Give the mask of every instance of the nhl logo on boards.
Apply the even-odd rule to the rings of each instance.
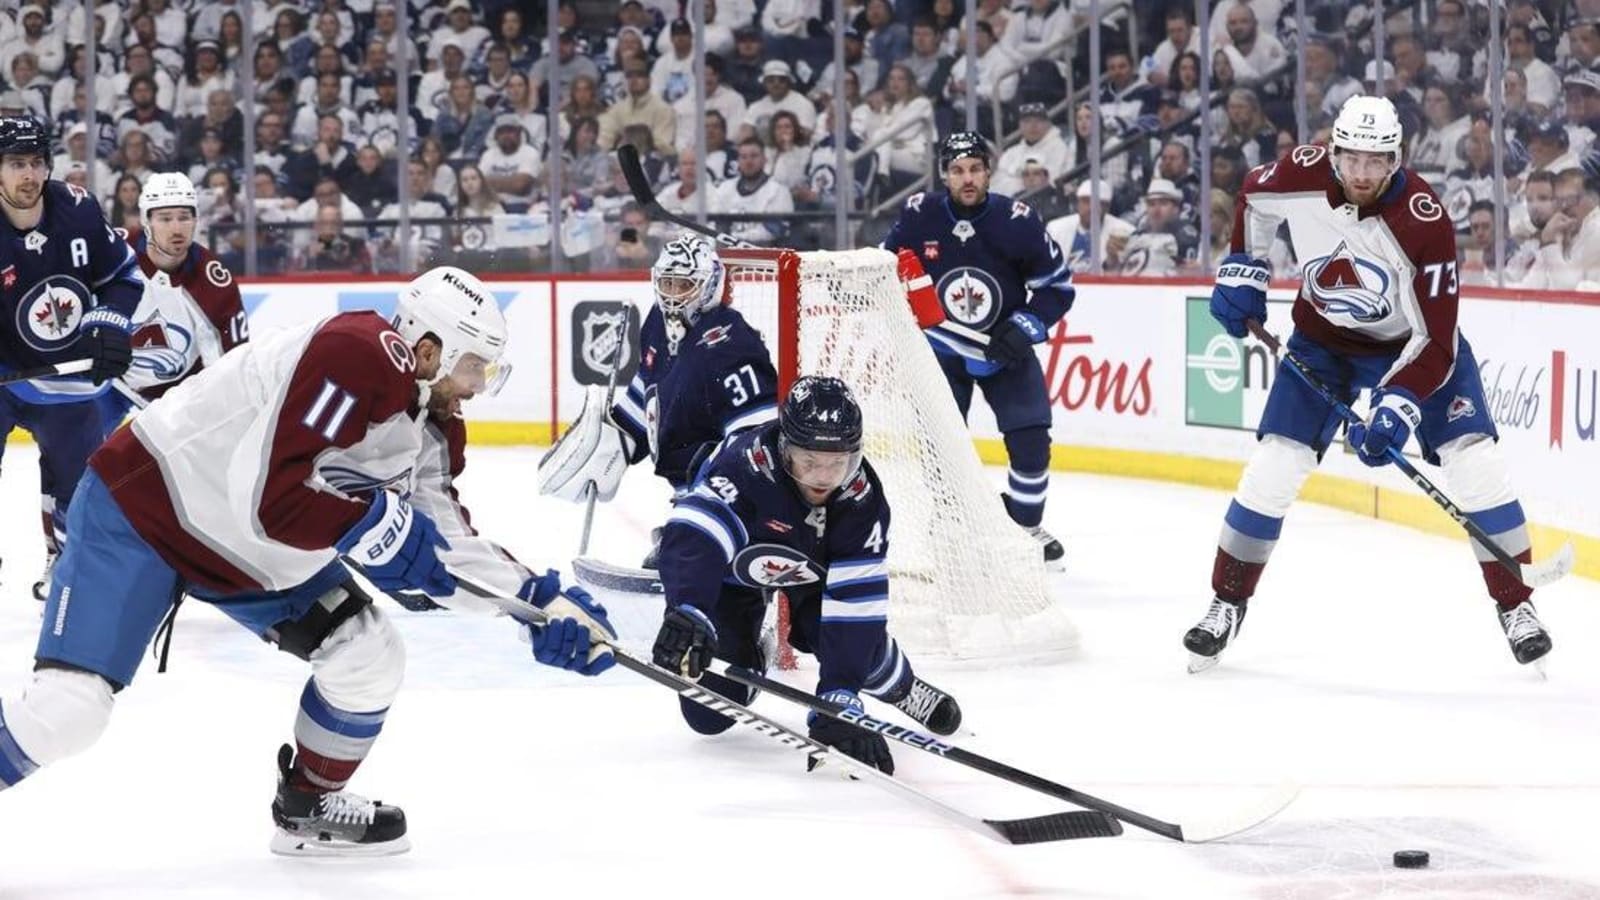
[[[90,294],[87,288],[75,278],[65,275],[52,275],[37,284],[25,294],[16,307],[16,330],[26,343],[36,351],[47,352],[58,350],[77,338],[77,330],[88,307]]]
[[[984,331],[998,319],[1001,303],[1001,292],[998,284],[989,273],[974,267],[959,267],[948,272],[937,282],[936,291],[948,317],[970,327]]]
[[[617,384],[626,384],[637,365],[638,343],[638,328],[637,313],[631,305],[623,302],[588,301],[576,304],[571,318],[573,375],[582,385],[604,385],[608,383],[614,359],[618,364]]]

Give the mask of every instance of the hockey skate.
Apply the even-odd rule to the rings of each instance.
[[[59,557],[58,553],[48,552],[44,569],[32,588],[34,598],[41,603],[48,599],[51,586],[54,567]]]
[[[1047,569],[1054,571],[1064,570],[1065,566],[1064,558],[1065,554],[1063,545],[1041,526],[1026,527],[1026,532],[1040,544]]]
[[[1543,676],[1543,659],[1552,648],[1552,639],[1538,618],[1532,602],[1525,600],[1513,608],[1499,611],[1499,619],[1514,657],[1519,664],[1533,664]]]
[[[372,801],[346,791],[326,792],[301,790],[290,786],[293,750],[285,743],[278,752],[279,782],[272,808],[273,819],[277,826],[270,848],[274,854],[296,856],[379,856],[399,854],[410,850],[404,813],[399,807]]]
[[[959,728],[962,718],[961,710],[954,697],[946,693],[917,677],[913,676],[911,685],[905,696],[893,703],[895,707],[933,732],[942,736],[953,734]]]
[[[1246,605],[1214,598],[1207,613],[1200,622],[1185,634],[1183,642],[1191,654],[1187,670],[1192,674],[1206,671],[1216,665],[1222,652],[1236,635],[1246,614]]]

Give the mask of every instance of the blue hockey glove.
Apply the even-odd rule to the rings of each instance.
[[[132,327],[127,317],[111,309],[96,309],[86,314],[80,324],[81,336],[74,346],[93,363],[87,374],[96,385],[125,374],[131,364],[132,356],[130,331]]]
[[[667,609],[653,647],[652,657],[655,664],[690,679],[698,679],[711,664],[717,641],[716,627],[707,615],[691,604],[678,604]]]
[[[374,495],[366,514],[335,544],[335,548],[361,566],[368,580],[385,592],[420,591],[432,596],[448,596],[456,590],[456,579],[446,571],[436,552],[450,546],[430,519],[392,491],[380,491]]]
[[[894,763],[885,739],[879,734],[864,731],[812,711],[808,717],[808,733],[813,740],[832,747],[859,761],[892,775],[894,771]],[[837,688],[820,695],[821,699],[836,706],[862,710],[862,703],[856,692]],[[808,757],[808,771],[816,767],[816,760]]]
[[[990,342],[985,352],[986,358],[1005,369],[1023,362],[1034,353],[1033,347],[1046,339],[1047,331],[1039,317],[1030,312],[1018,310],[997,324],[990,333]]]
[[[1234,253],[1224,258],[1217,271],[1216,280],[1210,303],[1210,313],[1232,337],[1243,339],[1248,332],[1244,322],[1251,318],[1264,325],[1267,319],[1266,291],[1270,281],[1270,265],[1264,260],[1253,258],[1243,253]]]
[[[1380,467],[1392,461],[1386,450],[1391,447],[1403,451],[1412,433],[1421,423],[1420,402],[1408,391],[1402,388],[1383,388],[1374,393],[1371,413],[1366,423],[1350,426],[1348,434],[1349,443],[1357,449],[1359,459],[1368,466]]]
[[[518,595],[548,614],[551,618],[541,627],[528,627],[533,654],[538,662],[589,676],[598,675],[615,665],[614,655],[608,644],[616,639],[616,632],[609,622],[606,610],[586,591],[578,586],[561,587],[558,573],[549,569],[545,576],[529,578]]]

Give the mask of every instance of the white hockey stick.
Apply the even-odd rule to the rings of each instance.
[[[595,557],[579,556],[572,561],[573,572],[579,581],[587,585],[625,593],[652,595],[664,594],[664,588],[658,571],[648,569],[628,567],[610,563]]]
[[[683,677],[628,654],[623,648],[611,645],[617,664],[731,719],[735,723],[772,738],[781,745],[800,752],[821,764],[837,764],[856,777],[870,782],[962,828],[1004,844],[1042,843],[1080,838],[1117,836],[1123,832],[1119,820],[1097,811],[1070,811],[1012,820],[982,819],[963,813],[870,766],[762,716]],[[549,619],[543,611],[526,602],[509,596],[458,571],[451,570],[461,587],[521,622],[532,625],[542,625]]]

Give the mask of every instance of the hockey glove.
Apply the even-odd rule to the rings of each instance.
[[[381,491],[374,495],[366,514],[335,544],[335,548],[361,566],[367,578],[384,592],[420,591],[431,596],[450,596],[456,589],[456,580],[445,569],[437,554],[439,550],[448,549],[449,545],[430,518],[393,492]]]
[[[808,715],[808,733],[813,740],[832,747],[857,760],[890,775],[894,773],[894,763],[885,739],[880,735],[864,731],[840,721],[813,712]],[[822,700],[840,707],[846,707],[861,711],[863,704],[855,692],[838,689],[820,695]],[[817,766],[816,758],[808,758],[808,772]]]
[[[698,679],[711,664],[717,641],[716,628],[707,615],[689,603],[668,607],[654,644],[652,656],[655,664],[690,679]]]
[[[990,334],[990,342],[986,350],[988,360],[1006,369],[1023,362],[1034,354],[1034,346],[1045,341],[1048,332],[1040,319],[1030,312],[1019,310],[997,324]]]
[[[561,588],[559,574],[549,569],[544,576],[527,579],[519,595],[551,617],[543,627],[528,627],[533,654],[538,662],[589,676],[597,675],[615,665],[614,653],[607,644],[616,639],[616,632],[609,622],[606,611],[588,592],[577,586]]]
[[[1253,258],[1243,253],[1234,253],[1224,258],[1217,271],[1216,281],[1210,303],[1210,313],[1232,337],[1243,339],[1248,332],[1245,323],[1250,318],[1264,325],[1267,319],[1266,292],[1270,279],[1270,265],[1264,260]]]
[[[85,329],[77,345],[92,365],[87,374],[96,385],[121,376],[130,368],[132,357],[130,325],[127,317],[111,309],[97,309],[85,315],[80,327]]]
[[[1403,452],[1412,432],[1421,424],[1420,402],[1408,391],[1402,388],[1380,388],[1373,396],[1372,411],[1366,423],[1350,426],[1348,434],[1349,443],[1357,449],[1359,459],[1368,466],[1381,467],[1392,462],[1388,452],[1390,447]]]

